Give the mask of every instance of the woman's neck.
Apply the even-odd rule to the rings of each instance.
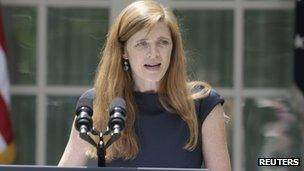
[[[143,92],[156,92],[158,91],[159,83],[153,82],[136,82],[135,80],[134,91]]]

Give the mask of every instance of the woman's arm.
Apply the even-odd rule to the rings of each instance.
[[[85,154],[88,149],[89,149],[91,145],[90,144],[79,137],[79,133],[75,128],[73,124],[71,131],[70,137],[64,152],[58,165],[59,166],[82,166],[86,165],[88,157],[87,159],[87,156]]]
[[[202,128],[202,147],[204,159],[206,167],[212,170],[213,171],[231,171],[230,157],[229,157],[226,139],[225,123],[224,118],[224,112],[223,108],[219,103],[210,113],[207,117],[203,123]]]

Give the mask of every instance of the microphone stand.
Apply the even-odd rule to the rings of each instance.
[[[114,142],[120,137],[120,128],[117,124],[117,127],[112,131],[111,131],[108,126],[107,129],[104,131],[103,132],[99,131],[93,127],[91,131],[87,132],[80,132],[79,135],[82,139],[88,142],[95,147],[96,147],[97,151],[97,155],[98,159],[97,164],[98,162],[98,167],[104,167],[106,166],[106,162],[105,158],[106,154],[106,149]],[[99,140],[98,144],[94,141],[90,135],[90,133],[95,136],[99,136]],[[107,143],[104,143],[103,136],[105,135],[109,135],[111,136]]]
[[[97,155],[98,159],[97,164],[98,162],[98,167],[104,167],[106,166],[105,157],[106,153],[105,146],[103,139],[103,134],[101,131],[99,137],[99,142],[97,148]]]

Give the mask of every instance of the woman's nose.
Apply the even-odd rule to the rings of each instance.
[[[156,45],[152,45],[151,47],[150,45],[150,51],[149,56],[150,58],[154,58],[159,57],[159,50],[157,46]]]

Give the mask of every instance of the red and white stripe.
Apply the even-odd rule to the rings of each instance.
[[[7,144],[11,143],[12,139],[11,127],[9,121],[9,117],[8,119],[9,113],[10,100],[9,91],[9,80],[7,71],[7,67],[4,50],[1,43],[0,50],[0,153],[6,149],[7,145]]]
[[[14,162],[15,157],[15,153],[16,151],[13,136],[13,132],[11,123],[10,118],[10,98],[9,81],[7,64],[6,57],[6,53],[4,30],[2,19],[1,6],[0,7],[0,164],[8,164]]]

